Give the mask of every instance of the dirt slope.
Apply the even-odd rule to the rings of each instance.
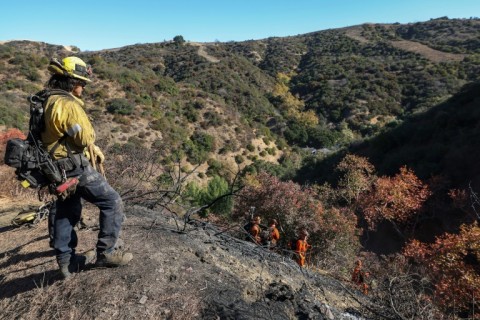
[[[129,208],[122,236],[125,240],[127,247],[135,255],[131,265],[116,269],[88,269],[65,281],[58,280],[53,252],[49,249],[45,221],[35,228],[0,227],[0,319],[219,319],[375,319],[361,305],[369,303],[364,296],[349,289],[342,283],[309,270],[302,270],[290,259],[235,238],[209,224],[200,223],[187,225],[186,232],[178,232],[174,219],[142,208]],[[79,252],[85,251],[94,246],[97,232],[94,228],[79,231]],[[90,209],[86,213],[88,225],[95,225],[95,211]]]
[[[431,61],[438,63],[443,62],[458,61],[462,61],[466,55],[462,54],[457,54],[444,52],[431,48],[428,46],[417,42],[406,40],[400,40],[396,41],[389,41],[396,48],[412,52],[417,53],[423,56]]]
[[[392,41],[388,41],[392,46],[397,48],[403,50],[419,54],[433,62],[439,63],[441,62],[462,61],[466,55],[462,54],[458,54],[439,51],[421,43],[415,41],[403,40],[398,40]],[[359,26],[344,28],[345,32],[345,35],[349,37],[362,43],[374,43],[362,35],[362,28],[363,27]]]

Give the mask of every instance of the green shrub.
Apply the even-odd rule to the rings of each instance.
[[[199,117],[199,113],[197,109],[195,108],[193,104],[187,104],[187,106],[186,106],[183,114],[189,122],[197,122]]]
[[[210,152],[214,151],[215,147],[215,139],[211,136],[205,133],[200,132],[196,131],[191,137],[188,141],[184,142],[183,147],[187,155],[189,161],[194,164],[198,164],[206,161],[207,157]]]
[[[21,68],[21,72],[28,80],[33,81],[37,81],[41,79],[40,75],[36,69],[32,68]]]
[[[215,112],[209,111],[204,113],[204,123],[202,123],[202,127],[206,128],[210,126],[217,127],[221,125],[222,123],[220,116]]]
[[[211,159],[208,160],[207,163],[209,166],[206,172],[207,176],[211,176],[220,175],[222,172],[223,168],[224,168],[222,163],[219,161],[211,158]]]
[[[273,146],[272,148],[266,148],[267,153],[274,156],[275,154],[276,156],[276,150]]]
[[[158,79],[158,83],[154,85],[154,89],[158,91],[167,93],[173,96],[173,95],[177,95],[179,92],[179,90],[175,82],[172,78],[168,77],[162,77]]]
[[[223,178],[217,175],[215,175],[208,183],[205,188],[200,187],[197,183],[193,182],[188,183],[185,189],[183,196],[184,201],[187,202],[191,206],[197,206],[197,207],[210,204],[218,198],[228,193],[229,191],[229,187],[227,181]],[[233,200],[231,196],[228,196],[216,201],[208,210],[201,212],[201,216],[205,217],[210,213],[222,215],[229,215],[233,208]],[[200,178],[201,173],[199,173]]]
[[[130,115],[132,114],[134,110],[134,106],[127,100],[122,98],[111,99],[107,104],[107,111],[111,113],[111,114]]]
[[[9,80],[5,80],[1,85],[0,83],[0,90],[2,91],[6,91],[15,89],[17,86],[17,81],[11,79],[7,79]]]
[[[278,137],[280,138],[277,138],[276,143],[279,150],[282,150],[288,147],[288,144],[286,140],[282,138]]]
[[[307,129],[302,125],[298,123],[294,122],[292,122],[287,128],[284,133],[285,138],[291,143],[294,144],[304,145],[306,144],[308,140],[308,136]]]
[[[185,42],[184,37],[182,35],[178,35],[173,38],[173,42],[178,45],[183,45]]]
[[[0,125],[4,125],[7,127],[13,127],[18,128],[23,130],[28,128],[28,114],[17,109],[13,108],[13,109],[9,106],[0,105],[0,113],[3,115],[0,118]]]
[[[186,186],[183,195],[184,202],[187,202],[189,206],[197,206],[197,207],[202,205],[202,188],[195,182],[188,182]]]
[[[189,135],[189,129],[185,126],[175,124],[173,118],[165,116],[163,116],[159,119],[155,120],[150,123],[150,128],[154,129],[162,132],[163,139],[161,142],[162,145],[178,150],[181,145],[188,139]]]
[[[223,195],[227,194],[229,191],[229,186],[227,182],[223,177],[216,176],[208,182],[207,188],[202,192],[202,204],[207,204],[211,203],[218,198]],[[206,216],[210,212],[215,214],[222,215],[226,216],[230,214],[233,208],[233,199],[230,195],[217,201],[209,208],[208,212],[204,212],[202,216]]]
[[[151,106],[153,102],[151,96],[145,93],[143,94],[142,94],[135,96],[135,101],[136,103],[141,104],[147,106]]]
[[[235,158],[235,162],[238,164],[240,164],[244,162],[244,157],[241,155],[236,155]]]
[[[214,137],[207,134],[208,133],[198,132],[198,131],[193,134],[192,139],[192,140],[198,148],[204,150],[208,152],[213,152],[215,148],[215,141]]]
[[[5,45],[0,45],[0,58],[3,59],[9,59],[11,57],[12,53],[12,49],[9,47]]]

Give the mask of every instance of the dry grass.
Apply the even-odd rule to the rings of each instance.
[[[6,197],[16,199],[14,198],[31,199],[36,198],[37,195],[33,189],[26,189],[22,187],[17,179],[13,168],[8,167],[5,165],[0,165],[0,197]]]

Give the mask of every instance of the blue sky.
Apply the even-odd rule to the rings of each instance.
[[[0,5],[0,41],[23,39],[47,42],[53,44],[74,45],[85,51],[113,48],[140,43],[160,42],[171,39],[177,35],[182,35],[185,40],[198,42],[229,41],[239,41],[277,36],[281,37],[365,23],[406,23],[423,21],[443,16],[451,18],[480,17],[480,0],[288,0],[150,0],[127,1],[123,0],[47,1],[35,0],[7,0]]]

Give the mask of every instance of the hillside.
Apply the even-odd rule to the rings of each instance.
[[[388,123],[399,122],[413,113],[427,110],[455,93],[465,84],[478,79],[479,70],[478,43],[480,21],[476,19],[452,19],[440,18],[416,24],[364,25],[323,31],[292,37],[225,43],[177,43],[172,41],[152,44],[142,44],[95,52],[78,52],[79,56],[92,64],[95,76],[93,85],[86,89],[88,110],[102,129],[100,136],[109,143],[124,143],[137,138],[147,147],[160,145],[168,150],[182,150],[192,165],[216,157],[229,168],[263,159],[276,164],[286,146],[337,148],[376,134]],[[64,47],[25,41],[0,44],[0,94],[0,108],[3,125],[25,128],[26,120],[24,98],[42,87],[48,76],[45,70],[50,57],[73,54]],[[189,139],[197,149],[202,149],[195,137],[200,132],[216,138],[214,145],[196,156],[185,151],[192,147]],[[251,150],[246,148],[256,138],[268,142]]]
[[[434,176],[443,176],[450,186],[464,187],[471,183],[477,188],[479,187],[479,174],[476,164],[480,160],[477,155],[479,131],[478,131],[480,96],[480,82],[473,82],[464,86],[454,96],[424,112],[420,112],[405,118],[403,122],[390,124],[386,127],[376,136],[361,143],[356,143],[339,153],[316,162],[315,167],[309,166],[302,168],[299,177],[313,181],[317,179],[335,179],[328,171],[333,172],[333,168],[344,153],[349,152],[367,157],[375,166],[380,173],[391,176],[403,165],[412,168],[420,178],[426,180]]]
[[[406,165],[414,169],[419,176],[424,179],[437,175],[442,174],[454,185],[460,186],[470,183],[477,188],[480,184],[480,173],[476,164],[480,161],[479,155],[476,151],[480,147],[478,139],[480,132],[478,126],[480,119],[480,83],[476,82],[465,86],[455,96],[423,113],[410,117],[397,127],[382,134],[368,142],[363,149],[359,146],[359,153],[369,157],[379,170],[390,175],[396,166]]]
[[[54,258],[46,243],[44,222],[36,229],[0,227],[1,305],[8,319],[19,313],[21,318],[70,318],[265,319],[426,319],[478,318],[480,238],[478,149],[479,145],[480,18],[450,19],[443,17],[410,24],[366,24],[294,36],[239,42],[191,43],[176,35],[175,40],[90,52],[38,42],[12,41],[0,44],[0,154],[9,137],[22,135],[16,128],[26,131],[28,116],[27,96],[41,89],[48,77],[46,70],[50,58],[75,54],[93,66],[93,83],[85,88],[86,111],[97,130],[97,142],[107,156],[105,164],[107,181],[120,193],[128,209],[124,237],[136,260],[132,265],[116,270],[90,269],[65,282],[57,281]],[[265,222],[275,218],[280,223],[282,256],[244,242],[240,227],[248,214],[261,216]],[[10,205],[14,198],[28,201],[36,197],[33,190],[21,190],[10,167],[0,166],[0,194]],[[300,269],[290,258],[289,243],[304,229],[310,231],[308,268]],[[95,245],[96,212],[88,207],[89,229],[81,231],[81,252]],[[356,261],[363,261],[368,295],[363,294],[349,281]],[[0,208],[0,221],[8,223],[11,217]]]
[[[336,280],[313,270],[301,270],[292,260],[233,237],[211,224],[198,222],[187,225],[185,231],[178,231],[172,217],[142,208],[129,208],[123,234],[127,248],[136,254],[130,266],[116,269],[89,269],[76,275],[67,281],[60,281],[55,270],[55,260],[45,235],[46,221],[35,228],[22,228],[0,227],[0,265],[2,270],[0,298],[0,319],[63,319],[67,318],[104,319],[356,319],[364,318],[375,319],[380,317],[377,313],[387,315],[389,311],[371,301],[357,291],[345,280]],[[80,251],[86,251],[94,245],[96,237],[94,212],[88,210],[87,221],[91,228],[80,230]]]

